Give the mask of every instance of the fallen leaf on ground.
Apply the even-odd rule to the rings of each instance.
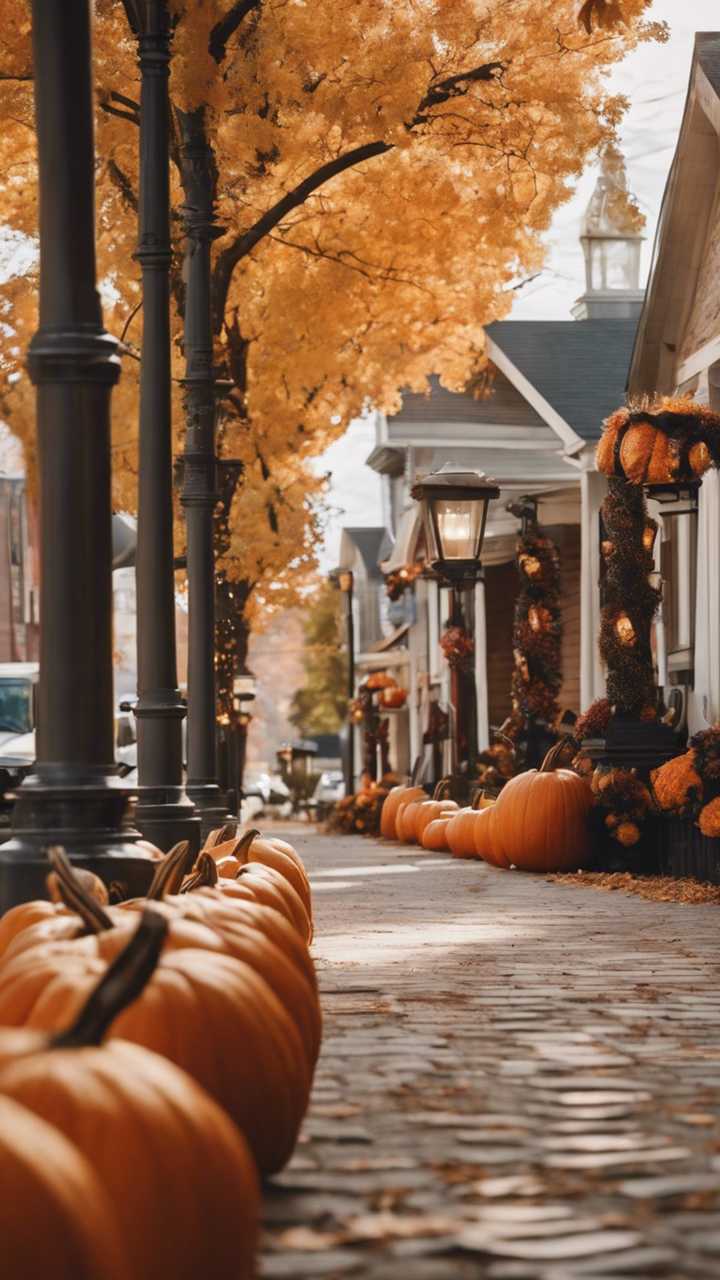
[[[674,902],[693,905],[720,904],[720,886],[698,881],[690,878],[677,879],[672,877],[652,876],[636,876],[629,872],[602,873],[581,872],[577,873],[558,873],[547,877],[548,882],[566,887],[593,888],[607,891],[620,890],[637,895],[654,902]]]

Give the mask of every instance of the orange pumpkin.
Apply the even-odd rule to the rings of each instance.
[[[241,867],[234,878],[218,877],[218,871],[211,854],[201,853],[194,872],[183,884],[182,892],[203,892],[226,901],[241,900],[256,900],[281,912],[294,926],[304,941],[309,944],[313,935],[312,924],[302,901],[290,883],[281,875],[270,867],[257,863],[248,863]]]
[[[415,832],[418,843],[423,844],[424,833],[431,822],[445,815],[449,817],[458,811],[458,806],[456,802],[448,799],[434,799],[421,802],[418,809],[415,820]]]
[[[447,841],[447,829],[450,821],[454,816],[455,810],[440,815],[432,820],[425,828],[422,839],[422,847],[428,851],[436,851],[449,852],[449,847]]]
[[[499,840],[496,827],[495,806],[480,810],[479,819],[474,828],[475,847],[477,855],[490,865],[508,870],[511,864],[504,851]]]
[[[7,1106],[19,1103],[61,1133],[90,1163],[118,1223],[134,1280],[154,1280],[159,1275],[191,1280],[200,1275],[215,1280],[231,1275],[246,1280],[253,1275],[259,1212],[259,1189],[251,1157],[241,1134],[211,1098],[169,1061],[142,1048],[117,1040],[96,1048],[111,1023],[152,978],[162,940],[151,915],[149,931],[147,917],[86,1002],[73,1026],[54,1041],[34,1031],[0,1030],[0,1116]],[[74,1186],[78,1209],[89,1218],[93,1197]],[[93,1280],[116,1275],[98,1261]],[[13,1276],[41,1275],[44,1271],[12,1267]],[[52,1240],[53,1248],[63,1249],[64,1238]],[[59,1275],[54,1259],[46,1274]],[[2,1235],[5,1258],[8,1236]],[[42,1146],[43,1165],[49,1152]],[[112,1233],[107,1251],[112,1258]],[[200,1183],[193,1175],[202,1169]]]
[[[381,691],[380,698],[380,706],[388,708],[395,709],[403,707],[407,700],[407,692],[399,686],[385,688]]]
[[[426,794],[423,788],[418,786],[398,785],[390,790],[384,801],[381,813],[380,826],[380,834],[384,839],[393,840],[397,839],[396,823],[399,809],[402,804],[413,800],[426,798]]]
[[[291,1155],[309,1095],[311,1073],[297,1024],[262,977],[249,965],[217,951],[191,948],[164,951],[145,991],[113,1020],[109,1034],[148,1047],[183,1068],[216,1099],[245,1135],[262,1173],[277,1172]],[[5,963],[0,973],[0,1024],[60,1031],[76,1016],[94,986],[133,932],[118,927],[97,936],[26,952]],[[211,931],[195,924],[204,936]]]
[[[400,842],[409,844],[416,843],[417,837],[415,825],[420,807],[427,799],[426,793],[422,792],[422,797],[417,796],[401,804],[399,808],[396,820],[396,836]]]
[[[466,857],[473,858],[477,857],[474,834],[477,821],[481,812],[481,796],[472,805],[459,809],[449,821],[447,829],[447,842],[451,853],[456,857]]]
[[[25,1280],[46,1276],[56,1280],[133,1280],[137,1273],[131,1270],[117,1216],[89,1160],[56,1128],[11,1099],[0,1097],[0,1230],[2,1241],[3,1271],[8,1279]]]
[[[307,876],[301,864],[283,851],[275,847],[271,842],[255,838],[261,834],[253,830],[249,832],[240,840],[232,854],[218,858],[215,851],[211,854],[215,859],[219,874],[231,878],[235,877],[242,867],[252,862],[270,867],[288,881],[301,899],[309,917],[312,916],[311,890]]]
[[[564,752],[563,743],[558,743],[548,753],[539,769],[525,772],[508,781],[494,806],[491,827],[492,837],[510,863],[521,869],[543,872],[572,869],[582,865],[591,851],[587,819],[592,797],[584,780],[571,770],[556,767]]]
[[[677,442],[650,423],[639,423],[628,428],[620,445],[619,458],[623,473],[630,483],[668,483],[672,481],[678,467],[678,455]]]

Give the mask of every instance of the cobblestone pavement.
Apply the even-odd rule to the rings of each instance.
[[[267,1233],[260,1275],[266,1280],[358,1277],[364,1280],[570,1280],[648,1276],[687,1280],[720,1276],[720,917],[717,907],[651,903],[632,896],[559,887],[544,880],[358,838],[322,836],[299,824],[288,832],[312,873],[318,934],[314,948],[323,997],[326,1033],[310,1111],[295,1158],[266,1194]]]

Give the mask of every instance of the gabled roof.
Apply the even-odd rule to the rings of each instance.
[[[635,319],[608,318],[571,321],[501,321],[488,326],[488,336],[569,428],[584,442],[599,439],[603,421],[623,400],[637,324]]]
[[[490,422],[502,425],[512,425],[519,419],[541,427],[545,425],[542,418],[515,388],[504,379],[500,379],[501,394],[477,398],[470,393],[452,391],[442,386],[437,375],[431,375],[429,379],[429,393],[403,392],[401,409],[392,416],[392,423],[442,423],[447,426],[463,424],[484,424]]]
[[[720,32],[698,32],[696,36],[683,119],[662,202],[645,301],[638,328],[629,379],[630,394],[673,392],[720,357],[720,330],[716,302],[717,242],[707,231],[713,219],[720,169],[718,142],[720,131]]]

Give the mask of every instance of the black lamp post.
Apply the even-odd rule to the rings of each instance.
[[[186,302],[184,340],[186,369],[184,381],[187,425],[183,463],[182,502],[186,516],[189,631],[188,636],[188,773],[187,790],[199,813],[203,836],[229,817],[217,780],[215,659],[215,574],[212,518],[218,498],[215,446],[216,391],[213,364],[213,346],[211,316],[211,243],[222,231],[214,220],[215,165],[207,136],[204,110],[200,108],[188,113],[178,112],[181,134],[181,161],[185,194],[186,266]]]
[[[232,744],[232,772],[236,797],[236,807],[239,814],[243,793],[243,784],[247,747],[248,728],[253,718],[250,709],[256,698],[257,680],[253,672],[245,665],[242,669],[235,674],[233,681],[233,731],[231,740]]]
[[[473,596],[475,584],[481,573],[481,552],[490,500],[499,498],[500,489],[482,473],[459,470],[449,462],[439,471],[418,480],[412,488],[412,496],[420,502],[429,565],[440,582],[450,590],[450,625],[467,631],[464,595]],[[451,662],[451,698],[455,711],[457,771],[454,781],[457,794],[465,798],[469,789],[468,784],[478,755],[476,694],[473,662]]]
[[[13,838],[0,848],[0,910],[45,893],[46,846],[62,842],[73,862],[123,886],[127,895],[143,894],[152,878],[153,863],[135,843],[139,835],[126,825],[127,791],[120,783],[114,763],[112,640],[110,450],[110,398],[120,370],[116,341],[104,331],[96,280],[94,216],[94,163],[89,0],[66,0],[62,5],[33,0],[33,50],[40,209],[40,325],[28,352],[29,371],[37,389],[37,431],[40,505],[41,608],[40,635],[40,678],[36,765],[19,790],[13,816]]]
[[[355,647],[354,628],[354,577],[352,571],[347,569],[338,569],[331,576],[331,581],[338,587],[345,597],[346,607],[347,678],[347,687],[348,705],[352,702],[355,695],[355,677],[354,654]],[[346,795],[351,796],[354,790],[355,764],[354,759],[354,727],[350,720],[348,730],[346,773]]]
[[[141,83],[139,215],[139,241],[135,256],[142,266],[143,326],[140,395],[138,521],[136,565],[138,698],[134,710],[137,718],[139,795],[136,811],[137,824],[145,836],[164,850],[183,838],[197,848],[200,838],[200,821],[183,787],[182,724],[186,708],[177,686],[172,486],[170,284],[171,251],[169,215],[169,96],[170,29],[166,0],[138,0],[126,6],[138,40]]]

